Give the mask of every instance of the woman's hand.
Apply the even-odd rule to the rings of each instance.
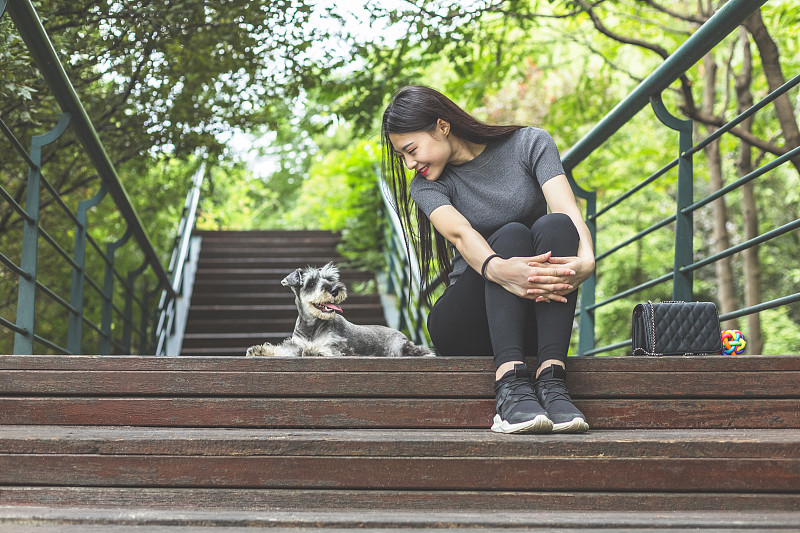
[[[568,264],[552,264],[550,252],[533,257],[514,257],[507,259],[496,258],[490,261],[486,271],[488,279],[499,284],[508,291],[520,297],[542,301],[544,299],[567,302],[561,293],[567,294],[577,286],[570,281],[578,273]]]
[[[577,289],[579,285],[589,278],[594,270],[595,263],[593,258],[584,258],[576,256],[560,257],[554,257],[550,256],[547,263],[552,266],[556,265],[569,270],[573,273],[559,278],[534,276],[533,283],[550,284],[566,284],[571,287],[567,289],[559,288],[542,293],[535,301],[549,301],[553,300],[557,301],[566,302],[564,296]]]

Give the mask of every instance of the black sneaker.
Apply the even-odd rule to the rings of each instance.
[[[553,422],[553,432],[559,432],[580,433],[588,430],[589,426],[583,414],[573,403],[566,386],[566,370],[559,365],[552,365],[541,372],[539,376],[534,383],[534,388],[538,399],[546,409],[549,417]]]
[[[530,381],[531,375],[525,364],[516,364],[514,369],[505,374],[500,380],[495,382],[495,388],[497,401],[496,412],[491,430],[495,432],[506,433],[528,432],[537,433],[549,433],[553,427],[553,422],[549,419],[546,411],[538,401]]]

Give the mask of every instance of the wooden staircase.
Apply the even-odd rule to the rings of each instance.
[[[250,346],[267,342],[278,343],[291,335],[297,316],[293,293],[279,282],[295,269],[307,266],[320,267],[330,261],[339,264],[343,260],[336,250],[339,239],[338,235],[325,231],[201,231],[196,233],[202,238],[198,265],[181,355],[243,355]],[[351,293],[345,303],[345,316],[352,322],[358,324],[386,324],[379,296],[375,294],[352,294],[353,284],[372,280],[372,273],[341,267],[341,278]]]
[[[593,429],[582,435],[496,435],[487,430],[493,414],[492,363],[489,358],[388,359],[288,359],[225,357],[192,357],[0,356],[0,531],[31,525],[80,531],[89,526],[147,528],[166,526],[365,528],[524,528],[588,531],[600,528],[631,530],[652,527],[681,531],[702,529],[766,531],[797,530],[800,515],[800,356],[698,357],[576,359],[569,362],[568,384]]]
[[[637,531],[654,528],[672,531],[799,531],[800,516],[800,356],[626,357],[573,358],[569,363],[567,384],[593,428],[581,435],[498,435],[488,431],[494,411],[492,360],[488,357],[393,359],[371,358],[246,358],[241,355],[249,344],[288,337],[294,321],[293,296],[279,281],[295,267],[336,260],[331,233],[205,233],[182,357],[92,356],[0,356],[0,531],[198,531],[274,529],[311,530],[493,529],[537,531]],[[352,296],[344,304],[350,320],[378,321],[377,298]],[[366,278],[362,273],[343,271],[346,284]]]

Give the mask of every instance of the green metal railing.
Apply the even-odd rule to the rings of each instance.
[[[180,277],[180,266],[176,264],[170,274],[165,270],[137,213],[96,131],[76,93],[30,0],[0,1],[0,17],[7,12],[61,110],[61,116],[50,132],[32,138],[30,151],[25,150],[22,143],[0,117],[0,130],[28,168],[26,198],[24,208],[0,185],[0,196],[24,225],[19,265],[0,250],[0,262],[19,278],[19,286],[15,322],[0,316],[0,327],[14,332],[14,354],[37,354],[35,344],[59,354],[93,353],[156,353],[156,340],[160,334],[153,326],[155,315],[167,316],[175,296],[175,287]],[[75,212],[46,178],[42,156],[43,150],[56,141],[68,130],[77,140],[96,173],[98,183],[95,196],[79,202]],[[72,270],[69,300],[37,279],[39,248],[44,240]],[[67,311],[69,318],[65,346],[36,332],[36,300],[43,296]],[[89,213],[108,197],[113,201],[114,207],[125,226],[125,231],[116,241],[106,244],[105,248],[91,236]],[[42,196],[47,192],[49,206],[59,209],[74,225],[74,247],[70,254],[42,224]],[[85,313],[84,298],[86,289],[93,289],[103,299],[100,324],[93,322]],[[141,258],[140,266],[124,273],[116,266],[120,251],[129,250],[131,237],[136,246],[131,256]],[[87,250],[94,250],[105,265],[102,282],[87,269]],[[85,328],[93,329],[99,339],[96,349],[89,348],[85,339]],[[114,296],[120,289],[124,294],[124,305],[120,306]],[[157,306],[154,297],[163,290],[161,301]],[[138,340],[138,347],[133,344],[134,335]]]
[[[625,241],[597,254],[597,270],[602,272],[602,261],[627,246],[662,228],[674,227],[674,263],[672,271],[595,303],[596,280],[594,275],[583,284],[578,314],[580,322],[579,355],[592,355],[630,346],[630,340],[595,348],[595,312],[600,308],[628,296],[644,293],[643,299],[648,299],[646,291],[663,283],[672,282],[672,300],[688,301],[693,299],[693,274],[697,269],[784,234],[800,227],[800,220],[796,220],[714,255],[695,261],[693,247],[693,212],[800,155],[800,148],[795,148],[746,176],[698,201],[694,199],[693,155],[746,119],[800,83],[800,75],[794,78],[712,134],[693,145],[693,121],[678,119],[667,112],[660,95],[674,82],[763,4],[767,0],[731,0],[696,32],[624,100],[562,157],[575,194],[586,201],[586,218],[594,237],[597,231],[597,219],[677,167],[678,179],[675,214],[657,222]],[[649,104],[659,120],[669,128],[679,132],[677,157],[633,188],[607,203],[603,209],[597,211],[596,192],[582,189],[573,178],[575,169],[626,123]],[[800,292],[721,315],[723,321],[800,301]]]
[[[416,257],[410,251],[404,238],[398,213],[387,184],[379,176],[378,180],[383,201],[382,208],[384,224],[384,258],[386,262],[386,273],[382,289],[386,293],[394,296],[398,322],[390,325],[407,333],[415,343],[430,346],[426,334],[427,328],[426,324],[428,311],[424,296],[420,294],[421,274]]]
[[[635,295],[645,300],[649,299],[648,289],[672,281],[672,300],[693,301],[693,274],[697,269],[799,228],[800,220],[795,220],[721,252],[699,260],[694,260],[693,241],[693,212],[800,155],[800,148],[794,148],[760,168],[700,200],[694,200],[693,155],[800,83],[800,76],[796,76],[781,87],[698,143],[693,144],[693,122],[672,116],[663,104],[661,94],[674,82],[739,26],[750,15],[767,0],[730,0],[589,132],[563,155],[564,166],[574,193],[586,203],[586,218],[596,250],[597,272],[603,272],[603,260],[658,230],[666,228],[674,231],[674,258],[672,271],[596,302],[596,273],[581,285],[579,306],[576,313],[579,323],[578,355],[587,356],[629,347],[631,339],[606,346],[595,347],[595,315],[597,310],[615,301]],[[677,157],[634,187],[616,198],[608,200],[604,207],[598,211],[596,192],[583,189],[573,178],[580,163],[603,146],[611,137],[649,104],[658,119],[667,127],[678,132]],[[598,219],[649,185],[654,183],[676,167],[678,176],[675,210],[673,215],[658,221],[636,235],[605,250],[597,250]],[[721,315],[723,321],[800,301],[800,293],[792,294]],[[419,299],[413,295],[402,296],[415,309],[421,306]],[[419,313],[425,316],[424,305]]]

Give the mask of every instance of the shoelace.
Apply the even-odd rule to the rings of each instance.
[[[508,391],[503,405],[505,406],[507,402],[511,402],[507,405],[512,406],[524,400],[533,400],[538,402],[535,393],[530,385],[530,381],[524,378],[516,378],[507,383]],[[517,390],[522,386],[524,390]],[[525,390],[526,384],[529,390]]]
[[[549,404],[551,404],[559,400],[563,400],[572,403],[572,400],[567,390],[565,385],[561,380],[555,379],[545,379],[540,381],[543,385],[546,392],[544,396],[543,400]]]

